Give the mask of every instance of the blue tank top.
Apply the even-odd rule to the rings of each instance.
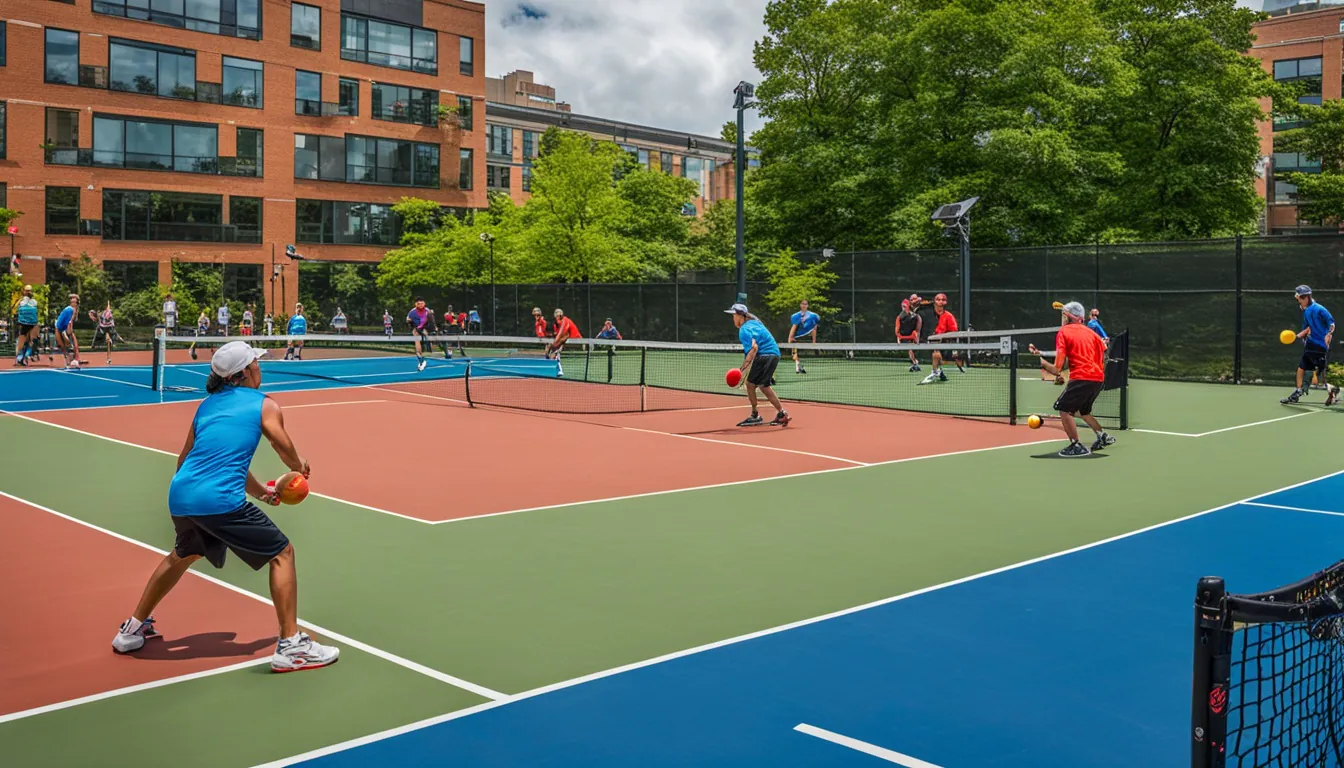
[[[246,480],[250,464],[261,437],[261,415],[265,394],[259,390],[241,386],[228,386],[202,401],[193,420],[194,443],[190,452],[170,483],[168,499],[170,515],[189,516],[222,514],[242,507],[246,502]]]
[[[31,325],[36,325],[38,322],[38,306],[36,300],[24,297],[20,299],[17,312],[17,320],[20,324]]]

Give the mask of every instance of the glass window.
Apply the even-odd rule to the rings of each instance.
[[[471,97],[461,96],[457,97],[459,127],[463,130],[474,130],[473,125],[473,103]]]
[[[316,180],[318,176],[318,168],[320,156],[320,150],[319,137],[302,134],[295,134],[294,165],[294,178]]]
[[[238,128],[236,135],[236,175],[259,177],[263,175],[263,144],[264,132],[260,129]]]
[[[344,59],[365,62],[377,65],[437,75],[437,35],[434,31],[405,25],[342,14],[342,43],[341,54]]]
[[[1300,59],[1298,65],[1298,77],[1319,76],[1322,74],[1322,57],[1308,58]]]
[[[413,170],[414,175],[412,182],[413,186],[437,188],[439,184],[439,146],[432,144],[414,144]]]
[[[459,71],[461,75],[472,76],[474,71],[473,38],[463,36],[459,38],[460,43],[459,48]]]
[[[673,154],[666,152],[660,152],[661,166],[661,170],[664,174],[671,175],[673,172]]]
[[[78,235],[80,214],[79,200],[80,192],[79,187],[46,187],[46,235]]]
[[[473,149],[459,149],[459,174],[458,187],[462,190],[469,190],[473,189]]]
[[[411,68],[416,71],[431,74],[437,74],[437,34],[431,30],[412,28],[412,35],[413,44]]]
[[[0,182],[0,208],[7,207],[7,184],[4,182]]]
[[[295,81],[295,91],[296,95],[295,108],[295,114],[321,116],[321,75],[318,73],[296,70]]]
[[[71,110],[48,108],[46,112],[46,131],[45,138],[46,142],[60,149],[79,148],[79,112]]]
[[[341,54],[343,59],[367,62],[367,20],[360,18],[348,16],[343,14],[341,20]]]
[[[7,105],[5,101],[0,101],[0,159],[5,159],[7,151],[6,130],[7,116]]]
[[[346,169],[346,139],[342,137],[324,137],[319,137],[320,154],[319,177],[324,180],[343,181],[347,180]]]
[[[177,123],[94,116],[93,161],[97,166],[147,170],[174,170],[182,172],[215,174],[219,172],[217,126]]]
[[[49,83],[68,84],[78,84],[79,56],[79,36],[77,32],[48,28],[45,31],[45,81]]]
[[[174,170],[189,172],[215,172],[217,168],[218,153],[217,144],[217,127],[210,126],[174,125],[173,133]]]
[[[125,162],[124,125],[122,120],[95,116],[93,123],[94,130],[93,145],[93,161],[95,165],[114,167],[123,167]]]
[[[1322,57],[1279,60],[1273,63],[1274,74],[1275,80],[1287,80],[1318,76],[1322,75]]]
[[[7,30],[7,25],[5,21],[0,20],[0,66],[6,66]],[[2,204],[0,207],[4,207]]]
[[[225,104],[259,109],[263,107],[263,66],[261,62],[224,56],[222,60],[222,100]]]
[[[492,189],[509,189],[510,185],[511,167],[505,166],[487,165],[487,188]]]
[[[1283,181],[1275,181],[1274,194],[1274,202],[1279,203],[1297,203],[1298,190],[1297,186]]]
[[[95,13],[113,15],[214,34],[260,39],[258,0],[93,0],[92,7]]]
[[[522,169],[521,176],[521,187],[524,192],[531,192],[532,167],[524,165]]]
[[[359,115],[359,81],[341,77],[339,81],[339,114],[352,117]]]
[[[153,192],[104,189],[103,194],[103,238],[111,240],[204,242],[222,242],[225,238],[222,210],[222,196],[216,195],[174,192]]]
[[[512,157],[512,128],[506,126],[487,124],[487,152],[492,155]]]
[[[433,90],[406,87],[382,83],[373,83],[371,87],[371,111],[373,119],[427,125],[437,125],[438,92]]]
[[[121,40],[112,40],[109,47],[109,73],[111,89],[158,96],[195,100],[195,53],[190,51]]]
[[[305,243],[327,243],[393,246],[397,244],[399,233],[399,221],[389,205],[334,201],[300,200],[296,201],[296,240]]]
[[[125,167],[142,169],[165,170],[174,167],[173,148],[173,125],[166,123],[125,120],[126,150]]]
[[[320,31],[321,23],[320,16],[321,8],[294,2],[291,6],[291,46],[316,50],[320,50]]]
[[[252,39],[260,39],[261,23],[260,0],[236,0],[237,28],[237,36]]]
[[[523,157],[525,164],[538,156],[539,146],[538,140],[539,136],[538,132],[528,131],[523,131]]]
[[[231,196],[229,200],[229,223],[233,230],[234,242],[256,244],[261,243],[263,219],[262,218],[263,202],[261,198]]]

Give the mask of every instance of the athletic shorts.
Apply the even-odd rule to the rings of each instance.
[[[20,323],[18,326],[18,332],[20,336],[26,335],[27,334],[37,327],[36,324],[27,324]]]
[[[1305,371],[1323,372],[1327,369],[1328,355],[1327,350],[1308,347],[1303,352],[1299,365],[1299,368]]]
[[[918,343],[918,334],[902,335],[898,333],[897,338],[898,343]]]
[[[773,386],[775,382],[774,377],[780,359],[779,355],[762,355],[758,354],[754,360],[750,371],[747,377],[747,382],[759,387],[766,387]]]
[[[1074,380],[1069,382],[1054,404],[1054,411],[1067,414],[1091,415],[1093,405],[1104,388],[1104,382]]]
[[[448,335],[459,335],[463,332],[459,325],[449,325],[444,332]]]
[[[177,538],[173,549],[179,557],[204,556],[216,569],[224,566],[227,550],[231,550],[253,570],[259,570],[289,546],[289,540],[260,508],[249,501],[237,509],[223,514],[195,516],[172,516]]]
[[[110,327],[106,328],[102,327],[98,327],[95,332],[95,344],[101,339],[105,337],[110,337],[114,339],[116,338],[115,327]]]

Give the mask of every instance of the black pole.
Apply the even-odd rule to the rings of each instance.
[[[735,245],[737,297],[739,302],[745,303],[747,297],[746,280],[746,267],[744,239],[745,218],[744,213],[744,184],[745,164],[744,129],[744,112],[747,107],[747,98],[754,93],[754,87],[747,83],[741,81],[735,90],[736,128],[735,177],[736,212],[736,241]]]
[[[494,266],[493,238],[489,242],[490,250],[490,262],[491,302],[492,335],[497,335],[497,311],[496,288]]]
[[[1223,580],[1215,577],[1204,577],[1199,580],[1195,599],[1194,634],[1194,665],[1192,678],[1191,727],[1191,768],[1218,768],[1226,763],[1225,747],[1232,636],[1227,619],[1224,600],[1226,592]]]
[[[1233,383],[1241,383],[1243,375],[1243,241],[1242,236],[1238,234],[1235,245],[1235,276],[1236,280],[1235,297],[1234,355]]]
[[[962,277],[961,281],[963,325],[966,330],[971,330],[970,296],[971,290],[970,263],[970,226],[969,217],[962,221],[963,228],[961,242],[961,263]]]

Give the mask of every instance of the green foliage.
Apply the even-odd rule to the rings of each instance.
[[[80,256],[70,261],[65,270],[67,281],[67,293],[72,292],[80,296],[82,312],[92,309],[101,310],[110,297],[109,282],[100,264],[96,263],[85,253],[81,252]]]
[[[3,207],[0,207],[0,231],[5,231],[11,223],[23,215],[21,211]]]
[[[166,286],[154,285],[120,296],[114,300],[114,310],[118,326],[141,327],[152,327],[162,321],[162,305],[168,291]]]
[[[427,234],[433,231],[439,224],[442,214],[441,204],[433,201],[409,197],[402,197],[398,203],[393,206],[393,210],[401,219],[403,233],[410,234]]]
[[[701,217],[688,222],[688,243],[690,247],[690,269],[701,270],[732,269],[735,265],[736,225],[735,200],[720,200],[709,205]]]
[[[1301,127],[1275,134],[1275,149],[1279,152],[1297,152],[1308,158],[1320,159],[1321,172],[1316,174],[1292,173],[1284,175],[1285,179],[1299,188],[1299,217],[1305,220],[1337,223],[1344,222],[1344,100],[1330,100],[1319,106],[1307,104],[1294,104],[1291,117],[1307,122]]]
[[[790,251],[783,251],[765,260],[764,268],[772,287],[765,297],[767,308],[774,314],[790,314],[797,309],[800,302],[806,299],[809,303],[809,309],[824,317],[834,314],[836,310],[828,302],[829,291],[838,278],[827,261],[821,261],[804,264]]]

